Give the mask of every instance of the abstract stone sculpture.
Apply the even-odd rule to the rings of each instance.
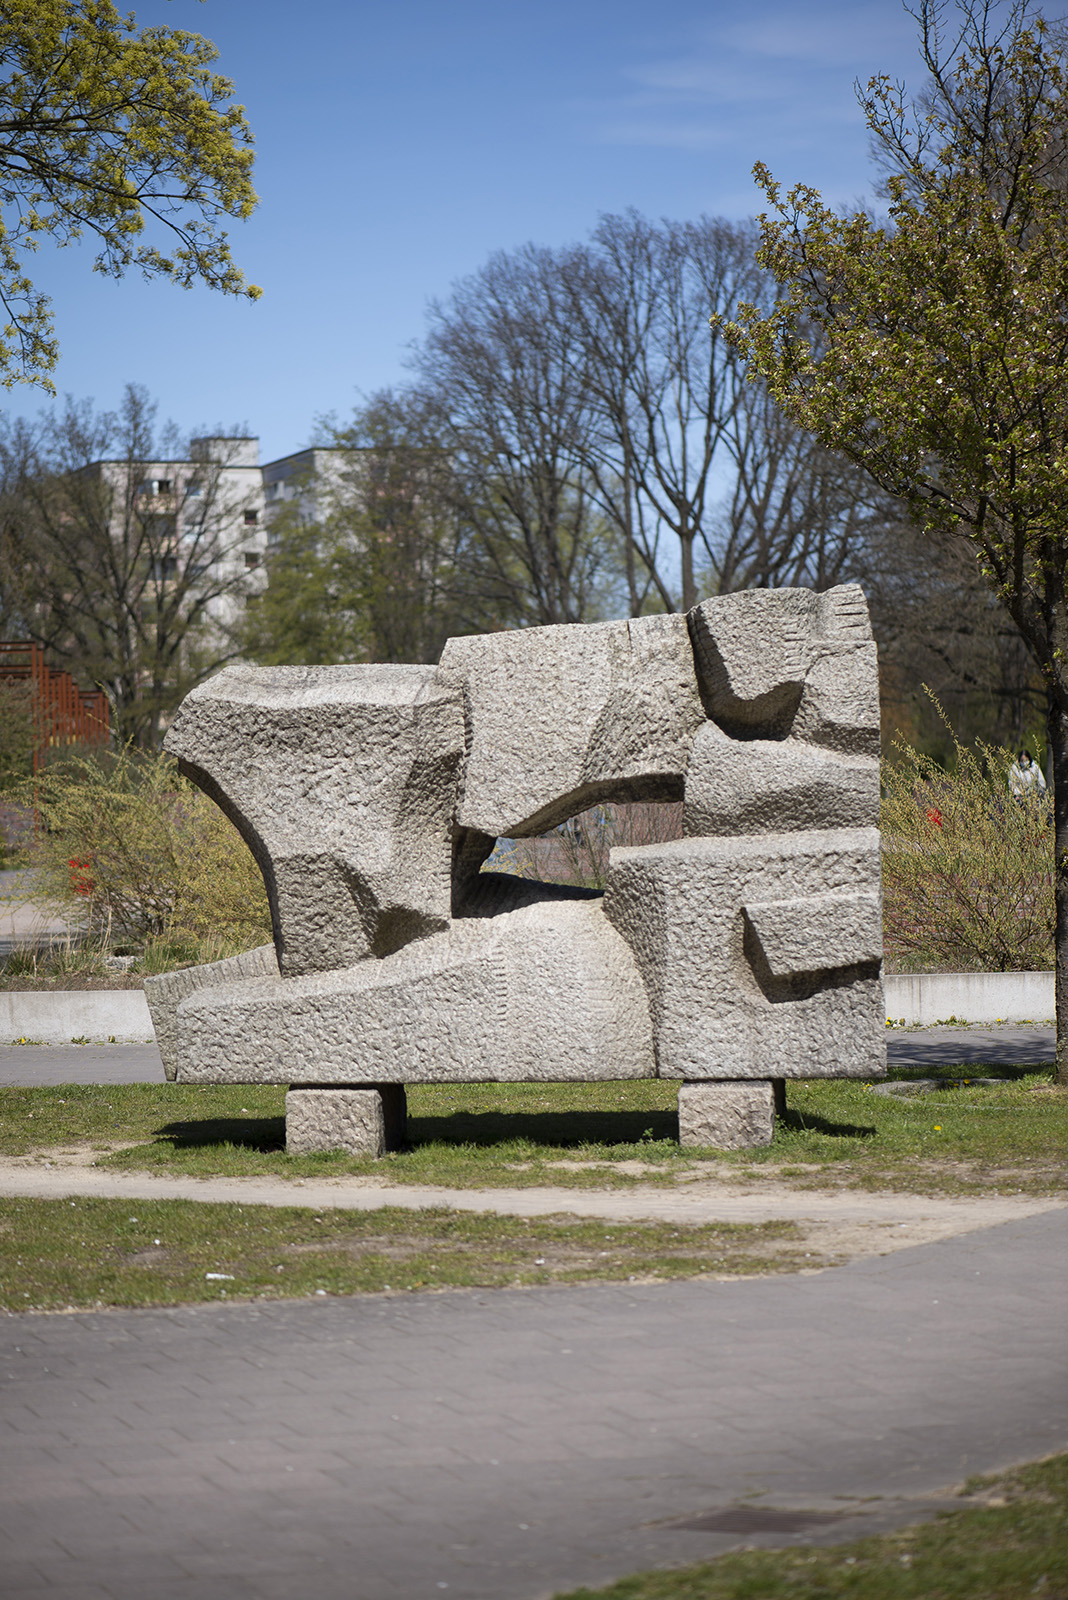
[[[376,1155],[403,1140],[405,1084],[425,1082],[604,1080],[660,1076],[680,1081],[680,1137],[685,1144],[766,1144],[785,1078],[880,1075],[885,1069],[878,829],[878,695],[875,651],[861,589],[852,585],[819,594],[803,590],[759,591],[710,599],[690,613],[582,626],[551,627],[449,640],[438,667],[228,668],[186,698],[166,741],[185,771],[226,809],[252,848],[268,886],[276,944],[232,961],[145,981],[169,1076],[188,1082],[287,1083],[287,1137],[291,1150],[342,1148]],[[498,838],[539,834],[598,801],[683,800],[683,840],[611,852],[605,893],[481,871]]]

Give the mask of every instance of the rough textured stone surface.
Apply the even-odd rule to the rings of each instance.
[[[364,1115],[383,1084],[664,1077],[684,1079],[694,1124],[723,1114],[714,1142],[755,1143],[771,1083],[798,1077],[866,1076],[884,1070],[878,816],[878,696],[875,652],[862,591],[847,585],[823,594],[791,589],[716,597],[689,613],[578,627],[547,627],[448,641],[439,667],[229,668],[186,698],[166,744],[241,828],[263,869],[274,915],[278,968],[263,954],[158,982],[150,997],[169,1070],[182,1080],[306,1084],[310,1100],[293,1099],[294,1138],[365,1148],[379,1138]],[[498,838],[538,834],[599,801],[683,799],[685,840],[612,852],[607,894],[480,871]],[[718,1098],[694,1085],[729,1084]]]
[[[879,823],[879,764],[875,757],[840,753],[814,747],[795,738],[738,740],[731,738],[711,720],[698,729],[685,782],[684,827],[687,836],[722,835],[875,826]]]
[[[698,606],[688,615],[702,699],[708,716],[736,738],[793,738],[845,752],[877,757],[879,748],[879,714],[877,657],[863,592],[857,585],[845,585],[819,594],[803,589],[761,590],[716,597]]]
[[[877,758],[880,746],[877,649],[874,643],[855,645],[831,641],[815,651],[799,707],[791,731],[796,738],[832,749]]]
[[[688,615],[701,697],[707,714],[722,726],[748,734],[785,735],[800,703],[808,665],[808,647],[813,597],[811,591],[797,589],[754,590],[716,597],[697,606]]]
[[[382,956],[447,925],[451,903],[451,832],[458,773],[464,746],[462,696],[429,666],[276,667],[228,667],[186,697],[165,742],[184,770],[220,804],[244,835],[263,872],[271,904],[280,969],[284,976],[342,967],[369,956]]]
[[[729,1150],[765,1146],[772,1142],[775,1116],[775,1097],[772,1082],[759,1081],[709,1082],[685,1082],[680,1085],[678,1097],[679,1142],[682,1147],[708,1146]]]
[[[879,960],[880,839],[876,829],[859,829],[695,840],[612,851],[604,911],[634,951],[649,994],[659,1073],[685,1080],[865,1076],[885,1070],[885,1028]]]
[[[462,828],[454,825],[452,852],[452,912],[454,916],[465,915],[465,904],[473,894],[477,898],[480,892],[479,883],[482,867],[492,853],[497,841],[495,837],[484,834],[477,830]]]
[[[747,935],[751,930],[754,941],[754,966],[757,946],[768,973],[777,980],[818,970],[832,970],[853,965],[875,963],[881,959],[881,904],[877,891],[857,894],[840,892],[766,901],[747,900],[744,909]]]
[[[456,920],[449,929],[380,960],[364,961],[346,970],[275,980],[264,979],[201,990],[179,1008],[181,1082],[274,1082],[352,1085],[413,1082],[534,1081],[635,1078],[655,1075],[650,1021],[645,989],[625,941],[607,921],[598,901],[550,901],[494,916]]]
[[[298,1155],[340,1150],[352,1155],[376,1158],[404,1145],[406,1124],[406,1095],[401,1085],[383,1085],[375,1088],[326,1087],[291,1089],[287,1092],[285,1105],[287,1154]]]
[[[278,977],[279,971],[274,945],[267,945],[225,960],[182,969],[144,979],[144,989],[166,1078],[172,1082],[176,1077],[179,1055],[176,1015],[181,1001],[200,989],[250,978]]]
[[[542,627],[448,640],[441,658],[441,671],[463,688],[469,743],[457,824],[490,837],[518,837],[543,832],[598,801],[613,799],[679,799],[693,736],[703,717],[685,617],[678,614],[602,624]]]

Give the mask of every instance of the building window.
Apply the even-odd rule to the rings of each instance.
[[[245,568],[251,570],[257,568],[260,564],[260,553],[253,551],[244,551],[244,558]]]
[[[253,526],[257,525],[259,515],[258,510],[253,509],[244,511],[244,522],[245,526]]]

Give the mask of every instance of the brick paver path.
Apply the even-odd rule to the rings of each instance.
[[[1067,1448],[1068,1211],[1061,1210],[803,1278],[339,1299],[4,1319],[0,1324],[2,1592],[6,1600],[414,1600],[536,1600],[564,1587],[709,1555],[739,1541],[739,1534],[669,1526],[756,1495],[756,1504],[852,1510],[848,1533],[899,1520],[966,1475]]]

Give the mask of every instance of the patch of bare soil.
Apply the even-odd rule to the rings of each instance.
[[[760,1274],[765,1265],[787,1271],[812,1271],[843,1263],[847,1256],[827,1253],[824,1242],[802,1236],[760,1238],[748,1236],[740,1239],[727,1236],[721,1241],[704,1239],[699,1245],[681,1238],[677,1248],[658,1242],[654,1252],[659,1262],[694,1262],[698,1256],[706,1258],[705,1269],[694,1276],[737,1277],[740,1271]],[[537,1240],[538,1264],[549,1273],[565,1272],[571,1277],[584,1272],[595,1278],[608,1266],[635,1265],[639,1271],[647,1251],[640,1240],[629,1240],[627,1246],[612,1251],[541,1237]],[[278,1255],[297,1257],[335,1253],[355,1260],[374,1255],[403,1263],[426,1253],[430,1244],[424,1234],[403,1235],[395,1232],[388,1235],[366,1235],[356,1239],[293,1243],[279,1247]],[[480,1258],[493,1255],[493,1246],[485,1241],[449,1238],[448,1254]],[[560,1224],[575,1222],[573,1217],[559,1217]],[[736,1270],[717,1271],[717,1267],[728,1268],[734,1263]]]
[[[99,1157],[112,1154],[122,1150],[136,1148],[144,1144],[144,1139],[107,1141],[101,1138],[93,1142],[76,1142],[61,1146],[47,1146],[31,1150],[20,1156],[0,1158],[0,1165],[4,1159],[27,1165],[31,1164],[48,1168],[71,1168],[82,1170],[95,1164]]]
[[[46,1198],[79,1195],[122,1198],[165,1199],[370,1211],[386,1206],[415,1210],[437,1207],[524,1217],[562,1216],[620,1220],[690,1223],[793,1221],[801,1231],[796,1247],[810,1255],[804,1266],[815,1271],[831,1262],[882,1254],[997,1225],[1067,1205],[1068,1198],[999,1193],[952,1195],[911,1192],[875,1192],[854,1187],[801,1187],[779,1179],[739,1183],[735,1173],[678,1186],[634,1187],[623,1190],[545,1187],[477,1190],[385,1183],[375,1178],[303,1179],[193,1177],[106,1169],[92,1165],[101,1147],[68,1145],[32,1156],[0,1158],[0,1194]]]
[[[818,1190],[829,1195],[866,1191],[879,1192],[881,1181],[911,1193],[957,1194],[962,1198],[980,1198],[985,1194],[1041,1193],[1068,1198],[1068,1162],[1033,1159],[1023,1166],[949,1159],[927,1160],[913,1158],[906,1167],[899,1165],[882,1172],[877,1167],[842,1161],[831,1164],[799,1163],[718,1169],[726,1180],[762,1188],[769,1179],[787,1178],[802,1191]],[[713,1175],[691,1171],[677,1175],[679,1184],[688,1184]]]
[[[542,1163],[545,1171],[551,1172],[555,1170],[576,1172],[590,1170],[607,1170],[624,1175],[635,1176],[663,1171],[659,1164],[633,1160],[614,1161],[609,1159],[576,1160],[564,1159],[556,1159]],[[535,1163],[530,1162],[503,1163],[505,1170],[522,1171],[531,1171]]]

